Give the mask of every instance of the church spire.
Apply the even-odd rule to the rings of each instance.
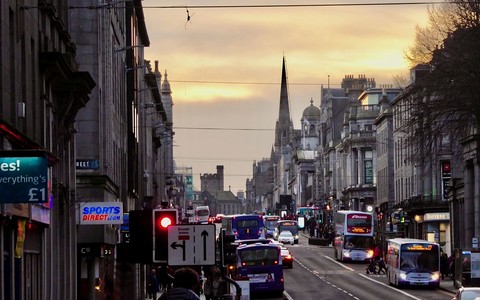
[[[277,153],[281,152],[283,147],[287,145],[290,141],[291,133],[293,126],[290,116],[288,96],[287,79],[286,64],[285,57],[283,57],[282,69],[281,86],[280,96],[279,117],[276,123],[275,134],[275,150]]]
[[[287,122],[287,124],[290,120],[289,104],[288,97],[287,78],[285,57],[283,57],[282,71],[281,86],[280,100],[279,121],[282,122]]]

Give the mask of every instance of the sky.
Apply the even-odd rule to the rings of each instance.
[[[274,141],[274,130],[279,114],[281,72],[283,56],[286,60],[290,115],[295,129],[299,129],[303,110],[311,104],[320,106],[320,86],[338,88],[345,75],[373,77],[378,85],[393,84],[394,76],[408,77],[408,65],[404,55],[414,43],[416,26],[426,26],[429,5],[364,5],[393,2],[398,3],[407,1],[329,0],[273,0],[255,1],[220,0],[214,1],[142,0],[150,46],[145,48],[145,58],[152,62],[158,60],[161,73],[168,75],[173,97],[174,159],[178,167],[189,168],[193,171],[194,190],[200,190],[200,174],[216,173],[216,165],[224,165],[225,189],[233,192],[244,191],[247,178],[252,178],[253,164],[270,156]]]

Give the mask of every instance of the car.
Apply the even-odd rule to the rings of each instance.
[[[220,213],[216,215],[213,222],[216,223],[222,223],[222,220],[224,216],[224,214],[220,214]]]
[[[291,232],[284,230],[286,231],[282,231],[277,238],[278,242],[291,244],[293,245],[295,241],[293,236]]]
[[[480,299],[480,287],[460,287],[457,291],[455,297],[451,299],[453,300],[475,300]]]
[[[282,261],[282,265],[286,268],[292,269],[293,267],[293,257],[287,247],[281,246],[281,253]]]

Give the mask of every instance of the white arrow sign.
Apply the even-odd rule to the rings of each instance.
[[[216,243],[215,238],[215,224],[206,224],[204,225],[172,225],[168,227],[168,265],[174,266],[187,265],[215,265],[215,247]]]

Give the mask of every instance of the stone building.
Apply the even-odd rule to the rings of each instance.
[[[34,6],[23,6],[22,2],[11,0],[0,1],[0,37],[1,45],[0,66],[1,70],[0,107],[0,147],[3,159],[13,156],[20,157],[42,155],[47,157],[48,188],[43,190],[42,200],[35,204],[19,197],[6,197],[3,189],[0,198],[0,251],[2,258],[0,265],[0,299],[77,299],[77,230],[76,217],[77,195],[75,173],[76,159],[75,140],[76,126],[75,121],[79,111],[89,103],[91,91],[97,86],[92,74],[78,67],[78,51],[69,32],[70,17],[68,9],[69,1],[37,1]]]

